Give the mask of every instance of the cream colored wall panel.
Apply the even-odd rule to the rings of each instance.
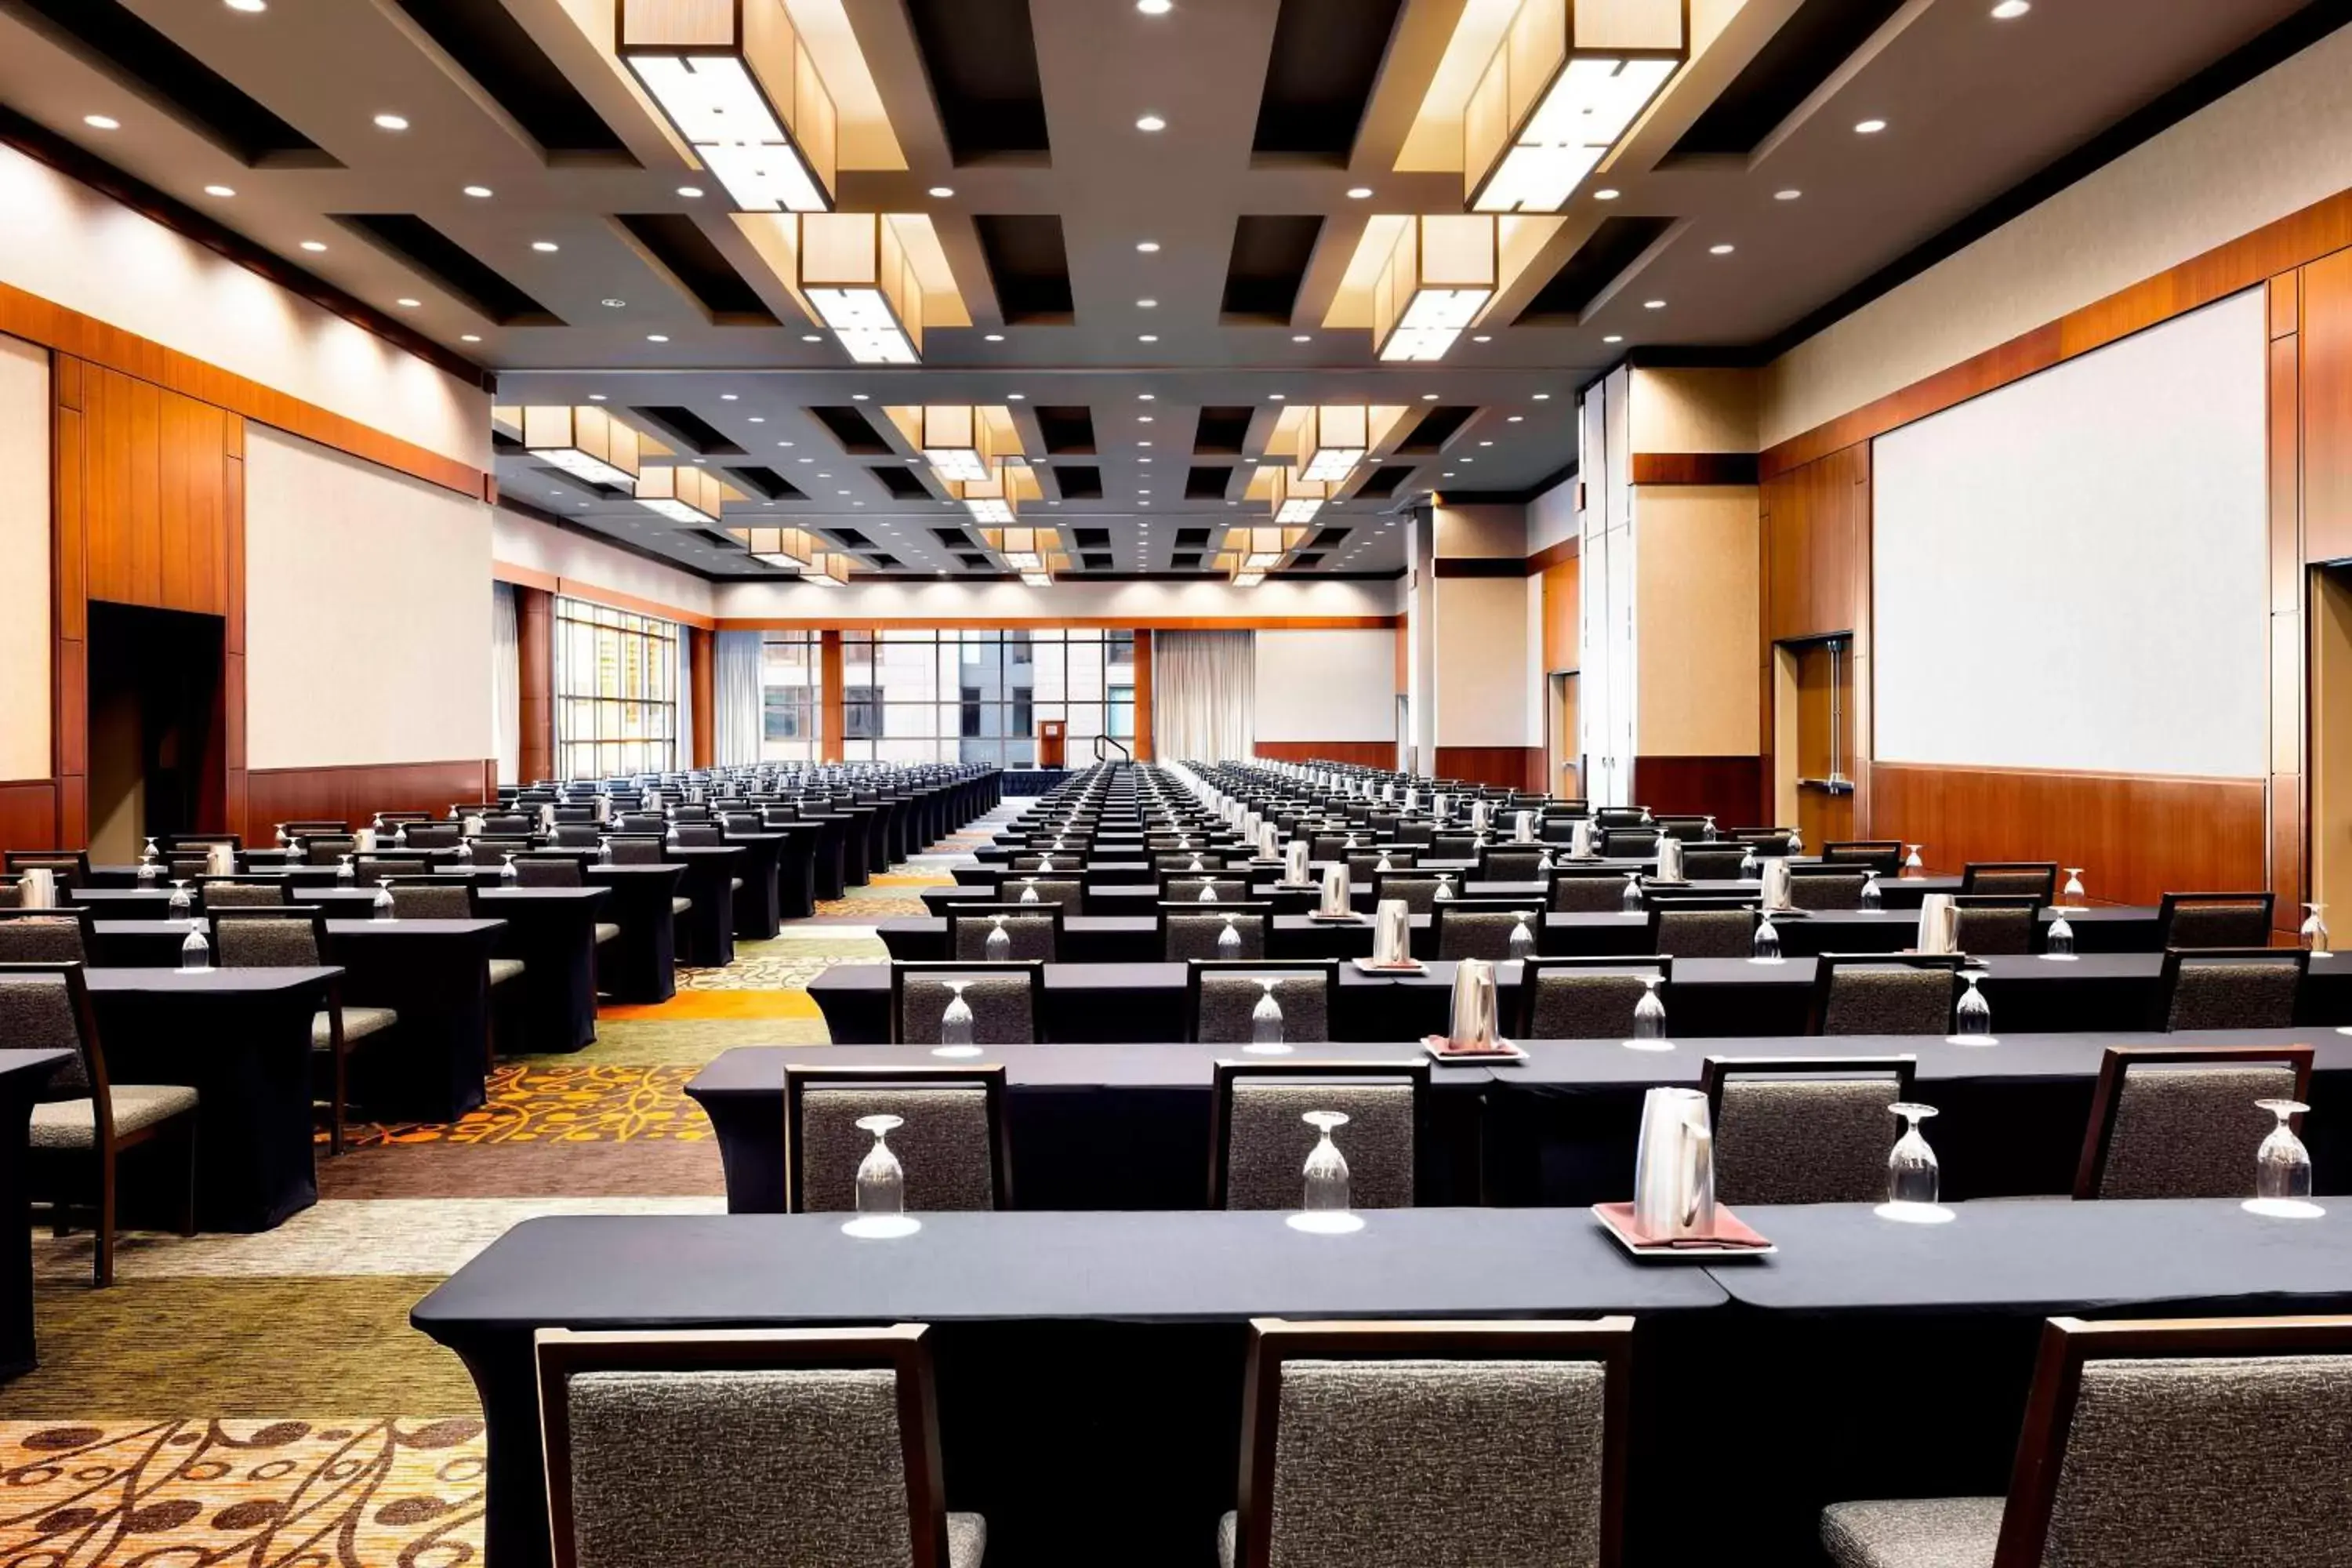
[[[498,562],[594,585],[614,593],[648,600],[698,615],[713,615],[714,584],[709,581],[502,509],[492,513],[492,553]]]
[[[1526,746],[1540,744],[1540,728],[1530,723],[1528,578],[1438,576],[1434,583],[1434,626],[1435,746]]]
[[[1507,503],[1483,503],[1455,506],[1440,504],[1433,507],[1435,555],[1441,559],[1475,558],[1522,558],[1528,552],[1528,515],[1526,507]]]
[[[1637,548],[1634,593],[1638,680],[1636,748],[1640,755],[1755,755],[1759,742],[1759,700],[1757,663],[1760,632],[1759,492],[1748,487],[1636,487],[1633,491],[1633,529]]]
[[[1578,508],[1579,479],[1573,476],[1538,496],[1527,508],[1526,553],[1531,555],[1579,536],[1582,525]]]
[[[2352,185],[2352,29],[2341,29],[1793,349],[1766,369],[1761,437],[1766,447],[1791,437]]]
[[[1391,742],[1395,737],[1395,634],[1392,628],[1361,630],[1260,630],[1255,634],[1255,719],[1257,741]]]
[[[248,426],[246,448],[247,761],[252,769],[470,760],[494,755],[490,704],[490,508],[270,429]]]
[[[51,777],[51,495],[52,400],[50,358],[46,350],[16,339],[0,337],[0,782]]]
[[[0,152],[0,280],[465,464],[486,469],[490,466],[489,395],[11,148]]]
[[[1630,414],[1632,451],[1641,453],[1750,452],[1757,449],[1758,374],[1748,369],[1635,368],[1632,373]]]

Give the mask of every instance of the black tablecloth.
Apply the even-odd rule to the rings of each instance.
[[[10,1226],[29,1226],[26,1169],[29,1115],[34,1101],[41,1096],[58,1068],[73,1056],[68,1050],[0,1048],[0,1215]],[[32,1264],[27,1229],[25,1245],[0,1245],[0,1383],[19,1375],[36,1365]]]
[[[1101,1563],[1104,1541],[1118,1539],[1121,1563],[1196,1564],[1210,1558],[1217,1514],[1233,1506],[1246,1324],[1251,1316],[1557,1316],[1633,1310],[1649,1324],[1720,1307],[1725,1296],[1699,1269],[1646,1269],[1625,1259],[1584,1215],[1531,1211],[1423,1210],[1374,1214],[1361,1234],[1334,1239],[1294,1233],[1276,1213],[929,1215],[919,1236],[891,1243],[856,1242],[840,1234],[841,1215],[541,1219],[518,1226],[417,1306],[415,1325],[465,1358],[490,1420],[488,1554],[504,1568],[547,1563],[548,1537],[530,1344],[535,1329],[916,1321],[933,1323],[949,1506],[987,1514],[992,1562]]]
[[[620,935],[599,950],[596,962],[598,987],[620,1002],[641,1005],[666,1001],[675,994],[676,918],[670,906],[687,869],[681,865],[590,865],[583,871],[586,883],[609,889],[614,897],[607,919],[620,927]]]
[[[166,967],[88,970],[89,984],[110,1075],[117,1083],[184,1084],[198,1090],[197,1214],[202,1229],[259,1232],[272,1227],[318,1200],[313,1161],[311,1024],[339,968],[238,969],[184,973]]]
[[[583,1048],[595,1040],[595,924],[605,918],[604,909],[614,900],[609,888],[499,887],[484,889],[478,897],[482,913],[507,922],[497,955],[521,960],[527,967],[520,981],[522,1005],[515,1012],[523,1034],[520,1039],[500,1042],[505,1052],[569,1052]]]

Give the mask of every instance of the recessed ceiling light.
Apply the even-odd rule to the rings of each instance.
[[[1785,188],[1775,192],[1775,200],[1788,202],[1799,200],[1802,194],[1801,190],[1796,188]]]
[[[604,307],[615,309],[625,308],[625,300],[618,298],[604,298],[601,302]]]
[[[821,471],[816,477],[821,479],[827,479],[831,478],[829,472]]]
[[[1139,416],[1138,422],[1140,424],[1150,424],[1154,422],[1153,416],[1148,415]]]
[[[242,13],[250,14],[258,14],[266,11],[268,0],[225,0],[229,9]]]
[[[405,117],[395,113],[385,112],[375,115],[373,121],[378,128],[390,132],[404,132],[409,128],[410,122]]]
[[[1142,440],[1138,443],[1139,447],[1149,447],[1154,444],[1149,440]]]
[[[1486,343],[1492,341],[1492,334],[1477,334],[1473,337],[1472,341],[1475,343]]]
[[[869,401],[869,395],[860,394],[856,394],[853,395],[853,401]]]
[[[1479,441],[1479,446],[1483,447],[1491,447],[1494,443],[1491,439],[1487,439]]]
[[[721,401],[726,401],[732,402],[740,400],[739,395],[731,394],[721,394]]]
[[[1137,0],[1137,9],[1144,15],[1152,16],[1167,15],[1172,8],[1172,0]]]
[[[1286,394],[1277,392],[1269,395],[1272,401],[1285,401],[1286,398]]]
[[[542,240],[532,242],[531,247],[534,251],[541,253],[556,253],[560,248],[559,245],[555,242]]]
[[[1552,395],[1547,392],[1533,394],[1533,401],[1545,401],[1549,400]]]
[[[1654,310],[1665,309],[1666,301],[1663,300],[1651,300],[1643,301],[1643,309]]]
[[[1008,395],[1008,401],[1021,401],[1025,400],[1025,395],[1019,393],[1013,393]]]
[[[1156,132],[1165,129],[1166,121],[1162,117],[1156,114],[1147,114],[1139,118],[1135,123],[1138,130],[1147,132]]]
[[[1139,463],[1144,465],[1150,465],[1154,460],[1150,458],[1147,457],[1138,458]]]
[[[1622,343],[1623,340],[1622,334],[1607,334],[1603,339],[1604,343],[1612,344]]]
[[[481,341],[479,335],[471,333],[461,334],[461,341],[467,342],[478,342]]]
[[[1374,193],[1370,187],[1358,186],[1349,188],[1345,194],[1349,199],[1361,200],[1370,198]]]
[[[606,395],[597,394],[590,395],[590,401],[598,402],[607,401]]]
[[[804,464],[810,464],[814,462],[814,458],[804,457],[796,460],[800,463]]]
[[[689,199],[698,199],[705,194],[701,187],[690,185],[684,185],[677,188],[677,193],[679,196]]]
[[[803,335],[803,342],[814,343],[824,342],[822,335],[817,333],[808,333]]]
[[[1440,476],[1444,479],[1451,479],[1456,476],[1453,471],[1445,471]]]
[[[1152,298],[1145,298],[1137,300],[1136,304],[1139,309],[1155,309],[1158,304],[1157,300]]]
[[[669,341],[668,337],[663,334],[654,333],[647,334],[646,341],[656,343],[665,343]]]
[[[750,423],[765,423],[764,416],[751,416],[748,419]]]
[[[929,188],[928,193],[931,197],[939,199],[946,199],[952,198],[955,194],[954,190],[950,187],[940,185]]]
[[[1145,343],[1155,343],[1160,340],[1156,334],[1139,334],[1139,342]]]
[[[848,489],[844,489],[837,490],[837,494],[843,496],[849,496],[852,492]]]
[[[1148,402],[1156,401],[1156,395],[1146,393],[1139,395],[1139,400]]]
[[[1622,193],[1618,189],[1606,187],[1594,190],[1592,194],[1595,200],[1601,201],[1612,201],[1618,199]]]
[[[1513,415],[1507,417],[1507,422],[1511,423],[1518,423],[1523,421],[1524,416]]]
[[[1717,256],[1724,256],[1733,254],[1736,248],[1734,245],[1728,243],[1716,244],[1709,247],[1709,254]]]
[[[300,248],[306,251],[314,253],[324,252],[328,247],[324,243],[312,240],[300,241]]]
[[[1423,394],[1421,400],[1424,401],[1436,401],[1440,395],[1435,393]]]
[[[1160,243],[1154,241],[1148,240],[1138,243],[1136,248],[1140,253],[1150,254],[1158,252],[1160,248]]]
[[[1995,20],[2009,20],[2021,16],[2031,11],[2030,0],[2000,0],[2000,4],[1994,5],[1990,14]]]
[[[484,185],[474,184],[464,187],[463,193],[469,197],[479,199],[489,199],[494,194],[492,188]]]
[[[233,187],[223,184],[214,184],[204,187],[205,194],[212,196],[223,198],[234,197],[236,194]]]
[[[121,122],[112,117],[101,114],[90,114],[84,116],[84,123],[91,128],[105,131],[110,131],[120,129]]]
[[[1292,341],[1297,343],[1307,343],[1312,341],[1311,334],[1294,334]]]
[[[985,341],[992,342],[1001,342],[1004,341],[1004,334],[999,333],[985,334]]]
[[[1873,118],[1857,122],[1853,129],[1860,134],[1874,134],[1884,131],[1888,123],[1885,120]]]
[[[403,297],[396,300],[396,304],[404,309],[415,309],[421,307],[421,301],[413,298]]]

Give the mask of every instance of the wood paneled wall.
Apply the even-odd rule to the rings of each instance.
[[[1580,558],[1571,557],[1541,572],[1542,656],[1540,669],[1544,673],[1576,670],[1580,668]]]
[[[53,605],[56,642],[53,687],[58,842],[79,846],[88,834],[88,605],[99,601],[214,616],[224,621],[224,668],[215,722],[224,770],[201,791],[205,827],[231,828],[247,810],[243,420],[231,413],[153,384],[62,353],[54,356]]]
[[[1304,763],[1321,761],[1375,768],[1393,768],[1398,750],[1394,742],[1302,742],[1269,741],[1255,742],[1255,751],[1260,760]]]
[[[517,598],[520,731],[519,783],[536,783],[555,778],[553,658],[554,594],[547,590],[518,584],[513,589]]]
[[[1430,771],[1433,776],[1533,791],[1544,789],[1544,752],[1541,747],[1477,746],[1441,746],[1436,747],[1434,765]],[[1394,753],[1391,748],[1388,765],[1392,765]]]
[[[1761,759],[1757,756],[1683,756],[1637,755],[1633,762],[1632,799],[1659,813],[1714,815],[1722,828],[1752,826],[1762,792]]]
[[[57,836],[57,789],[49,779],[0,783],[0,851],[60,847]]]
[[[243,820],[232,826],[250,843],[268,843],[277,823],[295,819],[321,819],[362,823],[375,811],[428,811],[439,816],[452,805],[497,799],[496,760],[462,759],[445,762],[253,771],[248,781],[248,805]]]

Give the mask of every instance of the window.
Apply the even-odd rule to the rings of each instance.
[[[1130,631],[908,629],[841,632],[845,761],[980,763],[1017,768],[1034,766],[1035,726],[1045,718],[1067,721],[1072,761],[1091,760],[1097,734],[1130,742],[1135,729],[1134,636]],[[808,670],[808,702],[815,704],[817,633],[771,633],[766,664],[772,742],[783,669]],[[797,664],[780,665],[778,648],[787,644],[796,648]]]
[[[812,632],[769,633],[762,649],[762,725],[761,756],[762,762],[814,762],[819,760],[821,735],[821,678],[819,634]]]
[[[555,652],[556,735],[560,772],[565,779],[623,776],[672,770],[677,766],[678,636],[675,624],[568,597],[556,602]]]

